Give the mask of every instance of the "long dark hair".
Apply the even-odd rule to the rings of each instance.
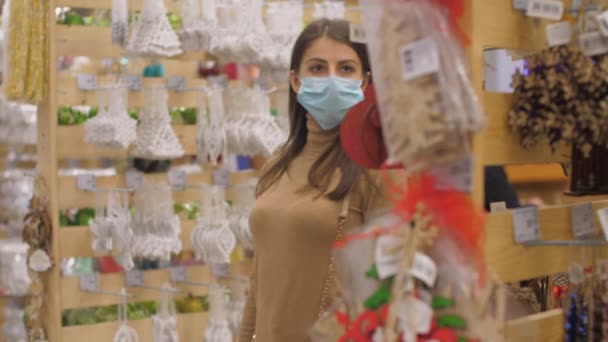
[[[327,197],[334,201],[340,201],[347,195],[363,175],[367,176],[365,169],[352,162],[343,150],[339,136],[334,140],[312,165],[308,174],[308,182],[311,187],[319,190],[323,193],[327,193],[331,181],[337,170],[341,172],[341,178],[337,186],[328,193]],[[287,142],[265,168],[257,187],[257,196],[261,195],[277,181],[287,170],[290,163],[302,150],[306,143],[308,131],[306,124],[306,119],[307,110],[298,103],[296,91],[290,85],[289,98],[289,108],[290,130]],[[370,70],[369,58],[364,44],[350,42],[350,23],[345,20],[320,19],[311,23],[305,28],[296,41],[293,50],[291,60],[291,70],[298,72],[301,64],[303,55],[313,41],[324,36],[349,45],[357,54],[361,60],[363,75],[367,75]]]

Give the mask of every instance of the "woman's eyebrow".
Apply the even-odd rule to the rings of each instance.
[[[347,59],[349,60],[342,60],[338,62],[342,64],[345,63],[350,63],[359,64],[359,62],[355,60],[351,59]]]
[[[320,58],[314,57],[309,59],[305,62],[307,63],[314,62],[318,62],[326,64],[329,63],[325,60]]]

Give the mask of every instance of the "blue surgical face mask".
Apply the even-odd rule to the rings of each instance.
[[[322,129],[329,130],[336,128],[341,123],[349,109],[365,99],[361,88],[362,80],[350,79],[332,76],[330,77],[310,77],[302,78],[300,88],[297,97],[298,101],[312,116]]]

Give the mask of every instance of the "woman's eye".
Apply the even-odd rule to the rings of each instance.
[[[324,67],[323,65],[312,65],[309,69],[310,72],[314,73],[318,73],[323,72],[325,68]]]
[[[343,73],[351,73],[356,71],[354,67],[347,65],[346,65],[341,68],[341,69]]]

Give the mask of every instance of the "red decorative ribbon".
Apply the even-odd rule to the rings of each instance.
[[[372,335],[377,328],[380,327],[380,318],[376,312],[370,310],[366,310],[358,316],[355,321],[351,321],[347,314],[342,312],[336,312],[336,317],[339,323],[344,326],[345,333],[340,337],[339,342],[369,342]]]
[[[460,21],[464,15],[466,10],[465,6],[465,0],[433,0],[437,5],[445,8],[449,13],[449,18],[450,24],[455,34],[456,34],[463,45],[467,45],[470,43],[470,39],[466,32],[460,27]]]

